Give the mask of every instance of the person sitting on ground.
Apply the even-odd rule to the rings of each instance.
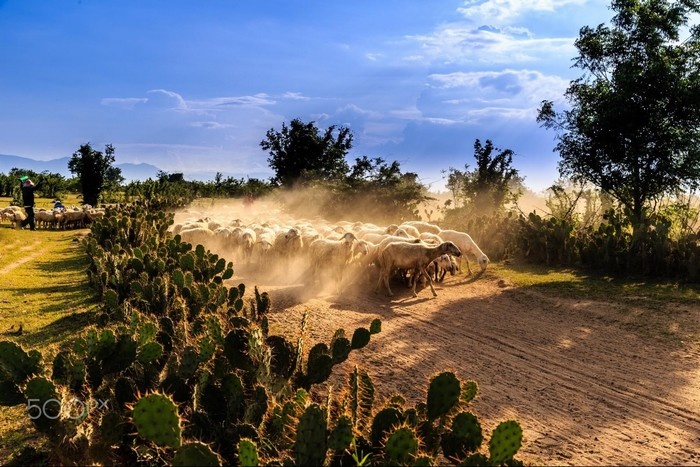
[[[29,225],[31,232],[36,230],[34,210],[35,201],[34,198],[34,193],[38,186],[34,184],[32,180],[25,176],[20,178],[22,182],[21,188],[24,205],[24,208],[27,214],[27,218],[20,223],[22,228]]]
[[[54,205],[53,209],[57,211],[65,211],[65,207],[60,200],[61,199],[57,199],[54,201]]]

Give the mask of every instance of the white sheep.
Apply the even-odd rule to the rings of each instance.
[[[300,230],[294,227],[278,233],[274,241],[274,251],[281,257],[289,260],[296,256],[301,250],[303,243]]]
[[[429,232],[421,232],[418,238],[427,243],[432,244],[439,244],[443,242],[444,240],[439,235]]]
[[[457,260],[459,273],[462,271],[461,264],[463,258],[467,265],[469,276],[472,272],[467,256],[467,252],[475,256],[482,272],[485,271],[489,262],[489,258],[483,252],[469,235],[463,232],[452,230],[443,230],[439,233],[441,238],[446,241],[452,241],[464,254]]]
[[[394,296],[389,284],[389,278],[393,270],[396,268],[413,271],[417,271],[417,275],[421,275],[425,277],[431,289],[433,296],[438,296],[434,289],[432,280],[426,271],[426,267],[435,259],[444,254],[449,254],[457,257],[461,256],[461,252],[455,244],[449,241],[447,241],[437,246],[429,246],[421,242],[416,243],[402,242],[396,242],[387,244],[380,252],[378,257],[378,261],[380,268],[379,278],[375,290],[377,293],[382,283],[384,284],[390,296]],[[414,281],[412,291],[414,297],[416,297],[416,281]]]
[[[191,243],[194,246],[201,244],[207,248],[211,245],[215,238],[215,235],[213,231],[207,228],[203,227],[192,227],[194,228],[185,229],[181,230],[179,234],[183,242]]]
[[[356,236],[351,232],[346,232],[340,240],[321,238],[315,240],[309,245],[310,269],[311,281],[315,282],[320,280],[321,271],[327,271],[335,283],[336,289],[339,293],[344,270],[354,257],[356,253],[355,247],[358,243]],[[363,244],[365,253],[367,251],[366,244]]]
[[[405,225],[410,225],[417,229],[421,233],[427,232],[439,235],[441,231],[440,227],[434,224],[422,221],[407,221],[402,224]]]
[[[412,237],[417,238],[419,237],[421,232],[415,227],[413,225],[407,224],[401,224],[397,230],[402,230]]]
[[[250,263],[253,251],[254,246],[257,241],[257,234],[253,229],[245,228],[240,232],[239,243],[241,255],[246,262],[246,263]]]
[[[252,254],[251,256],[258,265],[258,267],[262,267],[265,262],[269,256],[270,252],[273,248],[274,237],[266,233],[262,233],[258,238],[257,242],[254,244]]]

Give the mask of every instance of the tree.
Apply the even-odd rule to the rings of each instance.
[[[491,140],[487,139],[484,146],[478,138],[474,144],[474,156],[476,160],[476,169],[469,171],[469,165],[465,163],[465,171],[449,168],[447,186],[453,193],[456,205],[458,199],[463,199],[470,208],[478,215],[487,215],[502,209],[508,201],[516,201],[521,192],[519,188],[523,183],[518,171],[512,167],[513,151],[509,149],[502,150],[494,146]]]
[[[558,143],[554,149],[560,153],[559,171],[561,175],[582,183],[589,182],[609,194],[626,208],[634,229],[643,223],[649,203],[666,193],[697,187],[700,180],[700,46],[698,26],[690,27],[690,36],[684,41],[679,40],[680,30],[687,26],[689,14],[700,12],[698,0],[613,0],[611,7],[617,13],[612,20],[612,26],[583,27],[575,44],[579,53],[573,65],[585,71],[584,75],[570,83],[564,97],[571,103],[571,110],[556,113],[552,101],[543,101],[537,119],[544,127],[556,130]]]
[[[96,206],[102,192],[106,189],[114,188],[124,181],[119,168],[112,165],[115,161],[114,148],[111,144],[106,145],[104,155],[102,152],[94,150],[88,142],[87,144],[81,145],[79,150],[74,153],[68,164],[69,171],[78,176],[84,203]]]
[[[269,130],[266,135],[266,139],[260,142],[260,146],[269,153],[268,163],[275,172],[273,182],[279,185],[288,187],[298,183],[303,184],[312,180],[335,180],[343,178],[348,172],[349,168],[345,158],[352,145],[353,136],[349,129],[341,127],[336,130],[336,126],[329,126],[322,135],[313,122],[305,123],[298,119],[293,119],[288,128],[283,122],[281,131]]]
[[[64,177],[58,173],[51,173],[47,171],[43,171],[38,177],[42,194],[48,198],[55,198],[59,197],[61,192],[65,191],[67,187],[67,183]]]

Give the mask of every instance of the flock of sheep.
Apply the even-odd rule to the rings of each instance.
[[[240,219],[226,220],[207,217],[191,218],[175,223],[171,231],[193,245],[200,244],[238,265],[244,265],[252,270],[269,272],[274,268],[288,283],[299,282],[309,285],[324,284],[332,285],[338,294],[351,283],[359,281],[374,285],[377,292],[383,285],[392,297],[390,280],[398,276],[410,286],[415,298],[417,284],[429,285],[433,295],[437,295],[433,286],[433,280],[442,281],[448,271],[453,275],[462,271],[462,262],[466,262],[467,272],[473,274],[467,256],[474,256],[482,272],[486,269],[489,259],[467,233],[453,230],[445,230],[434,224],[420,221],[413,221],[385,226],[361,222],[342,222],[331,223],[324,220],[292,220],[281,215],[265,221],[245,222]]]
[[[35,222],[37,227],[58,229],[77,228],[82,228],[96,219],[104,216],[106,211],[102,208],[95,208],[87,204],[80,207],[72,206],[71,208],[51,209],[52,210],[40,209],[35,211]],[[16,206],[9,206],[4,208],[0,209],[0,221],[8,221],[17,229],[21,229],[21,222],[25,220],[27,216],[23,208]]]

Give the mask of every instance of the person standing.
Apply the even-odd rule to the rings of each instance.
[[[24,176],[19,179],[23,182],[21,186],[24,208],[27,214],[27,218],[21,222],[21,227],[29,226],[31,231],[36,231],[34,208],[35,202],[34,197],[34,193],[38,186],[33,183],[28,177]]]

